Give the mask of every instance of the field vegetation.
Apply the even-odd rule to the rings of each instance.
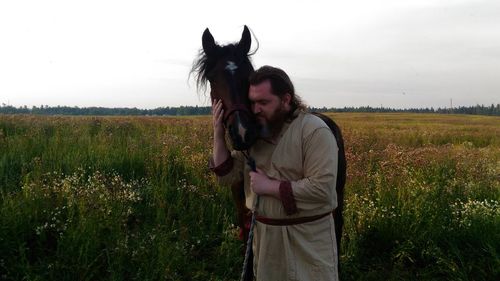
[[[238,280],[243,261],[234,208],[228,188],[217,185],[206,164],[211,151],[212,133],[210,117],[104,117],[0,115],[0,280]],[[346,145],[348,172],[346,189],[344,243],[341,250],[342,280],[500,280],[500,118],[480,116],[394,113],[377,114],[361,113],[329,114],[342,128]]]

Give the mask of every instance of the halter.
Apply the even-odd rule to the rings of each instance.
[[[226,123],[231,115],[237,112],[243,112],[249,116],[252,116],[252,114],[245,105],[241,102],[241,98],[238,94],[234,80],[234,71],[237,67],[232,61],[228,61],[225,74],[226,78],[229,83],[230,94],[233,98],[234,102],[230,108],[228,113],[223,120],[223,124],[227,127]],[[240,276],[240,280],[244,281],[249,273],[248,265],[250,257],[252,250],[252,243],[254,234],[254,230],[256,222],[256,210],[260,200],[259,200],[261,196],[257,195],[252,215],[248,238],[246,242],[245,258],[243,264],[242,272]],[[256,164],[254,158],[250,156],[249,150],[242,152],[247,161],[247,163],[250,167],[252,171],[256,172]]]
[[[241,97],[238,93],[234,79],[234,71],[238,68],[236,64],[232,61],[228,61],[224,71],[226,82],[228,82],[230,94],[232,99],[232,105],[229,109],[227,114],[223,118],[223,124],[227,129],[227,123],[231,115],[237,112],[242,112],[246,114],[250,117],[252,117],[252,114],[242,101]],[[252,243],[254,234],[254,230],[256,222],[256,210],[259,203],[260,196],[258,194],[256,198],[250,226],[249,235],[246,244],[245,258],[244,260],[243,267],[240,280],[244,281],[249,273],[248,269],[248,265],[252,249]],[[250,156],[249,150],[243,151],[242,152],[247,161],[247,163],[250,167],[252,171],[256,172],[256,164],[254,158]]]
[[[240,103],[235,103],[237,104],[232,104],[232,105],[229,109],[229,111],[225,117],[223,119],[223,123],[226,128],[227,126],[227,122],[230,116],[235,113],[238,112],[244,112],[249,116],[251,116],[251,113],[245,105]]]
[[[227,126],[227,122],[231,115],[237,112],[242,112],[251,118],[252,114],[248,108],[242,101],[241,97],[238,93],[234,79],[233,80],[235,71],[238,67],[233,61],[228,61],[224,72],[227,83],[228,81],[230,95],[233,101],[231,107],[230,106],[228,112],[223,118],[223,123],[226,128]]]

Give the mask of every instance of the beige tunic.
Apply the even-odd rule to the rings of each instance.
[[[286,215],[282,202],[274,197],[262,196],[256,209],[259,215],[272,218],[289,218],[319,215],[335,209],[337,205],[335,188],[336,184],[338,157],[338,147],[332,132],[322,120],[311,114],[297,111],[293,113],[297,117],[290,123],[285,123],[276,145],[260,139],[251,149],[249,154],[255,159],[257,167],[266,172],[270,178],[290,181],[298,212],[290,216]],[[254,231],[253,249],[254,253],[254,275],[258,281],[270,280],[274,281],[285,280],[338,280],[337,265],[337,252],[333,218],[329,215],[313,222],[288,226],[273,226],[257,222]],[[229,185],[243,177],[247,208],[253,209],[256,195],[249,186],[249,167],[245,162],[241,152],[231,151],[235,165],[229,174],[218,178],[219,183]]]

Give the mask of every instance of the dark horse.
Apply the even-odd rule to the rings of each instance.
[[[258,125],[252,113],[248,96],[249,83],[248,78],[254,70],[249,57],[254,53],[249,53],[251,44],[251,35],[246,25],[238,43],[221,46],[216,43],[208,28],[203,32],[202,41],[203,47],[193,65],[192,71],[196,76],[198,88],[205,88],[208,81],[210,85],[210,100],[221,99],[225,108],[223,120],[231,141],[234,150],[246,150],[258,139]],[[346,179],[346,162],[343,138],[340,130],[336,123],[328,117],[322,114],[313,112],[313,114],[321,118],[331,129],[338,145],[338,166],[336,188],[338,206],[332,213],[334,218],[338,252],[340,258],[340,245],[342,234],[343,219],[342,215],[344,187]],[[231,188],[233,197],[236,203],[240,228],[245,230],[245,222],[249,212],[246,208],[242,181],[233,184]],[[244,233],[244,241],[246,241],[248,233]]]

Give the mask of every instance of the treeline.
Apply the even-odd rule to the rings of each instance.
[[[470,106],[463,106],[451,108],[419,108],[397,109],[382,107],[372,107],[368,106],[364,107],[355,107],[333,108],[328,108],[324,107],[320,108],[313,107],[309,108],[311,111],[322,112],[362,112],[385,113],[389,113],[393,112],[400,113],[429,113],[452,114],[460,114],[483,115],[491,115],[500,116],[500,104],[496,105],[492,104],[489,106],[480,105]]]
[[[0,113],[9,114],[27,114],[50,115],[150,115],[169,116],[192,115],[208,115],[211,111],[210,107],[187,106],[173,107],[161,107],[153,109],[124,108],[89,107],[79,107],[57,106],[53,107],[45,105],[39,107],[35,106],[29,108],[26,106],[18,107],[8,106],[4,104],[0,108]]]
[[[26,106],[18,107],[3,104],[0,107],[0,114],[26,114],[49,115],[139,115],[162,116],[200,115],[209,115],[211,111],[211,107],[207,106],[191,106],[169,107],[161,107],[153,109],[123,108],[89,107],[48,106],[43,104],[40,107],[34,106],[30,108]],[[310,107],[309,110],[319,112],[362,112],[385,113],[397,112],[398,113],[431,113],[454,114],[491,115],[500,116],[500,104],[496,105],[492,104],[489,106],[480,105],[472,106],[463,106],[452,108],[420,108],[398,109],[379,107],[346,107],[342,108]]]

